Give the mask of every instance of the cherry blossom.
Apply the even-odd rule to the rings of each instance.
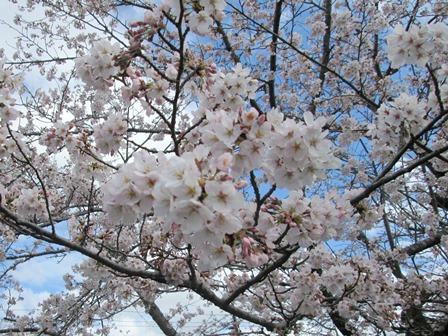
[[[151,317],[165,335],[247,334],[442,335],[447,327],[447,179],[448,33],[445,1],[263,1],[226,2],[222,0],[106,1],[16,1],[23,9],[15,18],[17,38],[14,52],[0,50],[0,217],[1,305],[5,318],[0,333],[107,335],[114,333],[113,319],[130,307]],[[33,260],[44,258],[61,262],[74,253],[83,257],[63,278],[66,289],[49,294],[30,315],[23,315],[17,307],[23,287],[15,270]],[[196,312],[182,297],[181,292],[201,306]]]

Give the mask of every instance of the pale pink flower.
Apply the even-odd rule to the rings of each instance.
[[[233,155],[228,152],[226,152],[218,157],[216,165],[217,168],[222,171],[227,171],[232,167],[233,163]]]
[[[241,116],[242,122],[245,125],[251,125],[256,121],[259,114],[257,110],[255,108],[251,108],[251,109],[243,111]]]
[[[194,13],[189,16],[189,21],[188,26],[189,24],[190,29],[199,35],[204,36],[210,33],[210,28],[213,23],[213,19],[211,18],[209,13],[205,11],[201,11],[198,13]]]
[[[242,227],[242,220],[237,217],[226,211],[225,213],[219,212],[215,213],[215,217],[209,225],[209,229],[217,233],[221,233],[232,234],[238,232]]]
[[[196,232],[202,229],[205,224],[213,219],[213,215],[209,208],[205,206],[201,203],[195,200],[183,200],[185,201],[176,202],[172,211],[173,221],[181,225],[181,229],[184,234],[191,234]]]
[[[204,202],[209,208],[219,212],[231,213],[240,209],[244,202],[244,198],[241,193],[237,192],[232,182],[228,181],[223,182],[213,181],[207,181],[205,185],[205,189],[207,196],[204,201]]]

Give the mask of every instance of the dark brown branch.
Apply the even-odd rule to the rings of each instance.
[[[100,264],[110,268],[111,270],[127,276],[134,276],[153,280],[160,283],[166,283],[165,279],[159,272],[155,272],[131,268],[100,255],[97,251],[93,251],[85,247],[79,245],[54,233],[49,232],[38,225],[21,219],[16,215],[3,206],[0,206],[0,213],[4,215],[8,220],[3,222],[15,230],[22,231],[26,231],[27,234],[34,238],[39,239],[65,247],[71,250],[76,251],[96,261]]]
[[[170,322],[164,315],[160,309],[154,301],[150,302],[144,298],[142,294],[137,291],[138,294],[143,303],[145,310],[152,318],[166,336],[177,336],[178,334],[172,326]]]
[[[366,198],[374,191],[381,186],[405,174],[410,172],[414,169],[430,160],[431,159],[448,150],[448,145],[431,152],[410,164],[404,168],[400,169],[393,173],[382,177],[380,177],[386,174],[382,174],[386,169],[381,173],[379,177],[362,192],[351,200],[351,205],[356,206],[362,200]]]
[[[434,194],[433,197],[433,202],[436,207],[439,207],[443,209],[448,211],[448,197],[443,197],[437,194]]]
[[[191,283],[189,287],[193,290],[199,295],[206,300],[212,303],[219,308],[228,313],[242,319],[247,321],[261,326],[265,328],[270,331],[283,329],[287,325],[283,322],[277,323],[266,319],[262,317],[255,316],[252,312],[246,312],[231,305],[225,304],[226,300],[221,299],[211,290],[202,283],[196,281],[195,283]]]
[[[282,12],[282,5],[283,1],[280,0],[276,3],[274,15],[273,30],[274,34],[272,36],[271,48],[270,53],[271,53],[270,58],[270,74],[271,78],[268,81],[269,100],[271,108],[275,108],[277,106],[276,102],[275,83],[275,79],[277,67],[277,45],[280,25],[280,21]]]
[[[146,311],[149,314],[166,336],[177,336],[178,334],[168,321],[155,303],[151,303]]]
[[[320,90],[315,98],[319,98],[322,93],[323,87],[324,87],[325,77],[330,59],[330,50],[331,52],[330,43],[331,36],[332,16],[332,5],[331,0],[325,0],[325,21],[326,27],[324,36],[323,40],[321,64],[324,66],[320,68],[319,76],[320,84]],[[311,103],[310,112],[315,114],[316,109],[316,105],[313,100]]]
[[[18,333],[16,334],[29,333],[39,333],[38,335],[60,336],[62,334],[51,332],[37,328],[6,328],[4,329],[0,329],[0,334],[13,334]]]
[[[337,310],[333,310],[335,311],[331,311],[329,314],[334,324],[340,333],[345,336],[349,336],[353,335],[352,331],[349,330],[346,326],[347,320],[341,316]]]
[[[282,266],[289,258],[292,254],[296,252],[298,248],[294,248],[283,255],[278,259],[270,265],[261,271],[254,277],[246,282],[246,283],[235,290],[223,303],[224,305],[228,305],[235,300],[238,296],[242,294],[251,287],[255,284],[261,282],[271,273],[275,270]]]
[[[409,256],[413,256],[428,249],[437,245],[440,244],[441,240],[442,233],[440,233],[411,245],[404,248],[403,249]]]

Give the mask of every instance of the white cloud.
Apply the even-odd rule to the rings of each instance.
[[[0,10],[2,14],[0,21],[0,36],[2,36],[3,43],[0,44],[0,48],[5,49],[5,53],[9,56],[14,52],[15,41],[15,37],[19,34],[7,25],[13,25],[13,21],[16,10],[15,6],[8,1],[2,1],[0,5]]]
[[[65,273],[72,273],[72,266],[77,263],[81,263],[82,259],[80,255],[75,253],[68,253],[65,257],[53,258],[37,258],[30,260],[25,263],[18,266],[16,270],[12,272],[12,274],[16,280],[20,282],[24,287],[37,288],[45,288],[51,291],[59,291],[65,285],[62,278]]]
[[[143,311],[139,311],[135,309],[129,309],[119,314],[114,318],[114,322],[117,328],[111,332],[111,336],[127,335],[132,336],[162,336],[164,335],[154,321]]]
[[[27,314],[34,309],[38,308],[38,304],[49,297],[50,293],[47,291],[34,291],[30,288],[24,288],[20,295],[24,299],[18,302],[14,307],[14,311],[18,314],[22,315],[23,314]]]
[[[7,0],[2,0],[0,3],[0,32],[2,39],[3,43],[0,43],[0,48],[4,49],[7,56],[11,59],[13,54],[16,50],[16,38],[20,37],[20,32],[22,28],[15,25],[14,23],[14,19],[17,14],[21,15],[24,19],[31,20],[40,18],[45,16],[43,9],[37,9],[31,13],[26,11],[21,13],[18,9],[19,4],[14,4]]]

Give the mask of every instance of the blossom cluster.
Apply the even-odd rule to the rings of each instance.
[[[305,123],[294,121],[290,119],[283,121],[284,115],[275,109],[266,115],[260,115],[255,109],[251,109],[237,113],[232,110],[220,110],[207,113],[208,124],[202,128],[201,142],[210,147],[213,152],[222,153],[235,149],[239,149],[234,156],[235,162],[231,170],[237,174],[243,174],[252,170],[262,168],[268,182],[282,188],[296,189],[313,183],[316,178],[323,178],[327,169],[338,167],[338,161],[331,152],[331,142],[325,138],[327,133],[321,130],[325,123],[324,117],[313,120],[313,116],[308,112],[304,114]]]
[[[430,24],[419,27],[415,25],[411,26],[409,30],[406,30],[403,25],[399,24],[395,26],[393,33],[387,37],[387,52],[393,68],[399,68],[405,64],[415,64],[420,67],[424,67],[426,63],[430,60],[430,55],[436,44],[439,44],[446,49],[448,46],[448,26],[444,23],[440,22],[435,24]]]
[[[188,14],[188,25],[191,30],[197,34],[202,36],[207,35],[211,32],[211,28],[214,19],[221,21],[225,18],[224,10],[226,3],[222,0],[215,0],[183,1],[182,3],[178,0],[166,0],[162,2],[161,7],[167,11],[167,12],[171,10],[171,14],[176,17],[179,17],[181,13],[181,6]]]
[[[66,123],[59,121],[54,123],[52,128],[51,128],[41,136],[40,143],[45,146],[51,151],[55,152],[63,146],[64,146],[69,135],[69,131],[74,127],[73,123]]]
[[[154,213],[154,217],[159,219],[163,232],[179,232],[183,237],[184,241],[198,247],[198,251],[209,251],[221,248],[226,234],[234,233],[242,228],[242,220],[233,215],[239,211],[244,204],[242,195],[229,177],[228,173],[217,168],[217,161],[214,166],[204,163],[208,160],[209,152],[203,147],[199,147],[196,151],[182,155],[168,157],[162,154],[156,157],[145,152],[137,153],[133,163],[122,167],[118,173],[104,187],[103,208],[108,213],[110,221],[117,225],[121,222],[130,224],[134,223],[137,217],[147,213]],[[220,165],[222,169],[226,165]]]
[[[378,122],[370,129],[369,134],[373,135],[374,154],[380,157],[386,158],[395,152],[405,144],[410,139],[411,135],[416,134],[423,129],[426,124],[425,115],[429,109],[426,102],[418,99],[415,95],[402,94],[389,104],[382,104],[378,111]]]
[[[46,202],[50,203],[50,196],[48,195],[45,196],[37,187],[33,187],[35,188],[21,190],[20,195],[14,200],[12,204],[17,207],[17,211],[25,218],[29,218],[34,219],[43,220],[48,218],[47,206]],[[49,204],[49,210],[52,210],[54,208]]]
[[[123,166],[103,188],[103,208],[108,213],[111,227],[123,223],[131,225],[145,214],[153,213],[154,222],[161,226],[162,232],[172,234],[177,240],[191,245],[197,258],[200,269],[210,270],[225,264],[235,258],[241,258],[250,266],[262,265],[268,257],[257,241],[265,241],[267,245],[273,247],[273,242],[282,235],[284,230],[289,231],[282,243],[309,246],[314,242],[337,237],[351,207],[337,206],[334,195],[321,202],[318,197],[308,200],[301,194],[286,201],[285,206],[293,199],[306,205],[299,207],[289,205],[290,210],[281,210],[277,207],[276,214],[263,210],[259,215],[259,223],[252,223],[257,206],[251,201],[246,201],[239,190],[249,184],[245,178],[249,172],[259,170],[267,183],[292,190],[313,184],[315,180],[325,177],[327,168],[338,167],[338,161],[331,151],[331,142],[326,139],[327,132],[323,131],[326,121],[323,117],[315,119],[310,112],[303,113],[304,122],[285,118],[283,114],[275,109],[264,115],[254,108],[247,108],[247,99],[255,98],[256,82],[249,75],[249,71],[238,64],[228,73],[219,72],[213,64],[206,66],[206,86],[198,94],[199,108],[193,112],[194,122],[200,122],[202,126],[185,135],[179,156],[155,155],[139,151],[134,157],[134,161]],[[96,129],[94,133],[97,144],[104,153],[118,146],[122,132],[115,129],[121,123],[114,117]],[[148,98],[157,100],[159,95],[151,96],[152,86],[141,86],[136,71],[132,93],[127,95],[129,99],[139,96],[138,90],[142,90]],[[302,218],[295,223],[285,219],[291,216],[295,219]],[[102,147],[106,132],[110,136]],[[168,82],[161,78],[153,83]],[[259,225],[255,231],[253,225]]]
[[[119,73],[120,67],[116,65],[116,56],[120,54],[121,50],[118,43],[111,44],[108,40],[103,39],[95,42],[87,55],[76,59],[75,63],[78,76],[89,86],[91,86],[98,90],[108,90],[112,83],[111,78]]]
[[[95,139],[96,144],[100,152],[105,154],[112,153],[118,149],[123,138],[123,136],[127,129],[127,124],[126,120],[123,115],[119,114],[115,114],[113,115],[109,115],[105,122],[94,126],[94,130],[93,134]]]
[[[342,223],[348,219],[351,208],[349,204],[339,204],[337,195],[328,195],[324,200],[318,197],[308,200],[301,193],[293,194],[284,203],[286,210],[279,205],[259,213],[259,223],[253,223],[257,204],[251,201],[246,201],[239,190],[249,184],[244,178],[249,172],[259,170],[268,183],[293,190],[312,184],[317,179],[325,177],[326,169],[338,166],[338,161],[331,152],[331,144],[322,128],[326,123],[325,118],[315,118],[308,111],[304,115],[304,122],[285,119],[282,113],[275,109],[266,114],[261,114],[254,108],[245,109],[246,102],[240,94],[251,97],[254,93],[255,85],[242,65],[238,65],[228,74],[217,71],[209,76],[206,89],[201,95],[199,109],[193,113],[197,120],[203,119],[201,127],[185,136],[185,141],[180,156],[154,155],[144,152],[137,152],[132,163],[124,165],[103,188],[103,208],[108,214],[112,226],[121,223],[131,225],[142,215],[151,213],[164,233],[171,233],[193,247],[200,269],[210,270],[225,264],[235,258],[242,258],[250,267],[265,263],[268,257],[258,241],[265,241],[266,245],[273,247],[275,241],[286,231],[283,243],[310,246],[313,242],[339,237]]]
[[[300,122],[298,123],[288,119],[279,123],[283,117],[281,113],[271,113],[268,114],[267,118],[272,124],[275,132],[269,137],[269,142],[265,144],[271,149],[267,154],[267,161],[263,167],[266,172],[268,180],[272,184],[274,183],[281,188],[298,189],[311,184],[317,179],[323,179],[326,175],[326,170],[338,167],[340,163],[331,151],[331,142],[326,138],[327,132],[323,131],[326,121],[323,117],[314,119],[310,112],[304,112],[304,119],[305,123]]]
[[[266,247],[274,249],[275,243],[283,245],[297,245],[307,247],[317,242],[340,238],[345,224],[352,216],[352,209],[347,199],[335,194],[329,194],[322,198],[316,196],[311,199],[306,198],[301,192],[292,192],[288,198],[282,201],[271,198],[261,212],[257,223],[254,222],[256,207],[254,202],[244,200],[242,193],[238,192],[241,187],[247,185],[247,181],[235,181],[229,173],[232,161],[232,155],[226,152],[215,159],[204,146],[199,146],[196,150],[182,155],[168,157],[162,154],[157,157],[143,152],[137,153],[132,163],[124,166],[118,172],[103,188],[103,207],[109,216],[108,230],[122,223],[131,225],[145,213],[152,213],[156,224],[160,226],[163,233],[173,235],[179,244],[182,241],[193,246],[193,252],[199,260],[198,265],[201,270],[212,270],[232,260],[241,258],[251,267],[267,262]],[[170,268],[182,266],[175,262],[163,264],[164,271],[172,280],[173,274]],[[173,272],[180,276],[182,272]]]
[[[304,122],[290,119],[285,119],[283,114],[275,108],[266,114],[262,114],[254,108],[245,109],[246,102],[240,94],[253,99],[255,92],[256,82],[249,77],[248,69],[243,69],[239,63],[231,73],[224,75],[219,71],[209,79],[206,92],[200,96],[200,107],[195,113],[196,118],[205,117],[204,126],[197,132],[186,136],[191,147],[199,138],[199,143],[206,145],[214,155],[219,155],[229,151],[236,151],[232,170],[233,174],[243,174],[252,170],[262,168],[268,182],[282,188],[296,189],[313,183],[315,179],[323,178],[327,169],[336,168],[339,163],[331,151],[331,142],[326,138],[327,132],[323,131],[326,121],[323,117],[314,119],[313,115],[308,111],[303,114]],[[219,109],[212,109],[213,106],[219,106]]]
[[[17,119],[19,116],[19,111],[14,108],[16,99],[13,96],[14,91],[20,86],[23,80],[22,76],[18,75],[14,75],[11,69],[7,68],[3,59],[0,59],[0,125],[6,125],[10,121]]]
[[[353,210],[346,195],[339,195],[335,193],[327,193],[323,197],[315,196],[311,198],[306,198],[301,190],[297,191],[292,190],[287,198],[281,201],[275,197],[271,197],[265,205],[265,211],[273,217],[269,218],[264,213],[257,228],[260,235],[266,236],[266,242],[269,247],[274,248],[273,242],[282,245],[298,245],[302,247],[308,247],[321,241],[327,241],[330,239],[340,239],[343,235],[343,228],[353,216]],[[282,237],[280,242],[277,240]]]

